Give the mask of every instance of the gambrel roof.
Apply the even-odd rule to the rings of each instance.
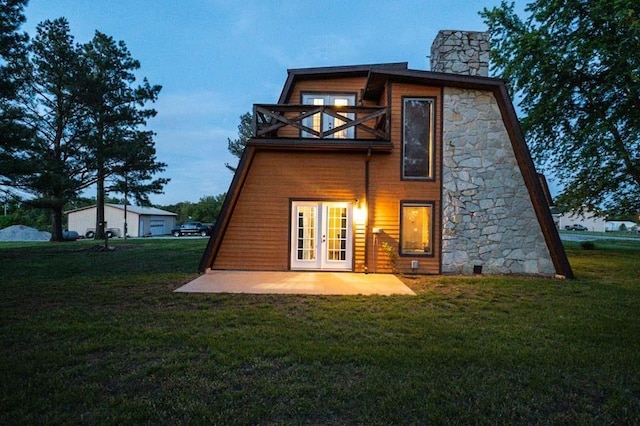
[[[297,81],[358,77],[366,77],[366,83],[360,96],[364,100],[379,101],[388,82],[397,82],[445,88],[449,87],[490,92],[494,95],[498,105],[517,161],[553,262],[557,274],[572,279],[573,274],[553,219],[542,187],[504,81],[500,79],[486,77],[461,75],[409,69],[406,62],[299,69],[290,69],[278,102],[280,104],[289,104],[291,95]],[[289,140],[280,143],[276,140],[261,140],[253,139],[248,142],[226,198],[220,215],[201,261],[199,269],[202,273],[212,265],[234,208],[256,152],[265,149],[308,150],[348,148],[365,150],[372,149],[385,150],[384,143],[373,146],[358,145],[357,140],[346,143],[342,146],[333,142],[329,145],[317,142],[313,144],[300,140]]]

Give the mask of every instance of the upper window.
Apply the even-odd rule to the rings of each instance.
[[[400,255],[433,255],[433,204],[429,202],[401,202],[401,209]]]
[[[403,99],[403,145],[402,178],[407,179],[428,179],[433,178],[434,116],[434,98],[419,98],[407,97]]]
[[[313,130],[315,132],[302,132],[302,137],[319,137],[341,139],[354,138],[354,128],[350,127],[334,132],[332,130],[348,123],[338,117],[341,116],[351,119],[355,118],[353,113],[342,113],[338,112],[334,115],[318,112],[303,120],[303,125]],[[302,95],[302,101],[304,105],[312,105],[321,106],[325,105],[344,106],[355,105],[355,95],[345,94],[327,94],[309,93]]]

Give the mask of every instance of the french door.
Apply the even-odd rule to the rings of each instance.
[[[308,105],[316,105],[318,106],[325,105],[346,106],[355,104],[355,95],[335,95],[313,94],[303,94],[303,104]],[[340,126],[346,124],[346,121],[340,119],[327,114],[323,114],[317,113],[304,120],[302,124],[319,132],[322,130],[324,132]],[[348,138],[350,139],[354,138],[354,129],[351,127],[334,133],[328,136],[329,138],[342,139]],[[342,113],[341,115],[350,119],[354,118],[354,113]],[[312,137],[311,133],[303,132],[303,137]]]
[[[352,234],[352,204],[345,202],[315,202],[301,201],[292,203],[291,238],[291,269],[300,270],[341,270],[348,271],[352,270],[353,239]]]

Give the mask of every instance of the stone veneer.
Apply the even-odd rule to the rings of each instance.
[[[431,46],[431,70],[435,72],[442,72],[475,76],[488,76],[489,52],[489,35],[485,32],[464,31],[450,30],[441,30],[438,33]]]
[[[443,100],[443,214],[442,273],[472,274],[474,265],[482,266],[482,273],[495,274],[530,274],[551,275],[555,272],[549,252],[515,156],[496,101],[493,95],[487,92],[450,88],[445,88]]]

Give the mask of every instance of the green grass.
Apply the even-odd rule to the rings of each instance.
[[[640,242],[597,241],[595,250],[582,250],[578,243],[566,245],[577,279],[564,281],[523,277],[425,277],[406,280],[418,297],[305,296],[172,293],[191,279],[207,240],[184,239],[117,241],[115,252],[93,252],[93,242],[21,244],[0,243],[0,339],[0,424],[587,424],[639,424],[640,415]]]

